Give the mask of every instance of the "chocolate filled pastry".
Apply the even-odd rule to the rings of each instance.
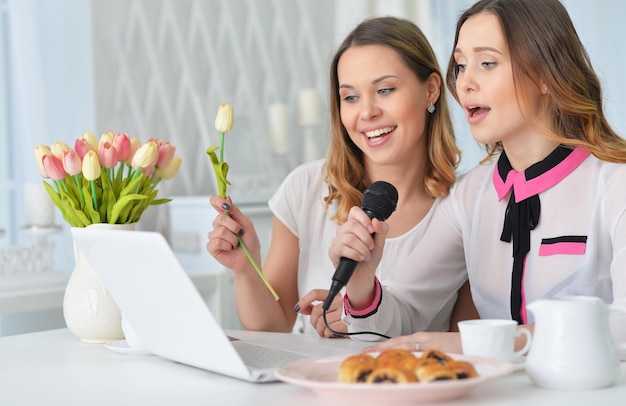
[[[416,370],[415,374],[419,382],[430,382],[446,380],[457,380],[457,374],[451,370],[445,365],[434,363],[428,363],[423,365]]]
[[[411,371],[402,368],[394,367],[377,367],[369,374],[366,380],[367,383],[404,383],[417,382],[416,375]]]
[[[339,368],[338,377],[339,382],[349,383],[364,382],[368,376],[374,369],[376,366],[376,359],[370,355],[364,354],[357,354],[347,357],[342,363]]]
[[[449,362],[453,361],[453,358],[452,358],[441,351],[433,349],[430,349],[423,352],[421,358],[424,360],[430,360],[434,361],[439,364],[444,365]]]
[[[396,367],[405,369],[410,371],[414,370],[419,360],[412,352],[406,350],[398,349],[392,349],[381,352],[376,359],[376,363],[377,367]]]
[[[478,376],[477,372],[471,363],[463,361],[453,361],[446,365],[447,369],[448,369],[455,373],[458,379],[462,379],[471,378]]]

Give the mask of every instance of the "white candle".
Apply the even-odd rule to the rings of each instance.
[[[50,197],[42,183],[28,183],[24,185],[24,196],[26,215],[26,224],[29,226],[37,226],[44,227],[54,225],[54,205]]]
[[[298,97],[299,115],[299,121],[300,125],[309,125],[316,124],[319,120],[319,111],[318,98],[316,89],[312,88],[306,88],[299,91]]]
[[[287,105],[279,103],[269,105],[268,110],[268,122],[270,142],[272,150],[277,153],[286,153],[288,149],[288,110]]]

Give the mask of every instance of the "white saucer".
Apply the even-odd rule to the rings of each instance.
[[[113,351],[125,354],[136,355],[152,355],[149,351],[139,348],[133,348],[129,346],[125,340],[119,340],[117,341],[112,341],[106,344],[105,343],[105,347]]]
[[[522,356],[512,361],[511,362],[513,366],[513,370],[515,371],[522,370],[525,368],[526,358],[526,356]]]

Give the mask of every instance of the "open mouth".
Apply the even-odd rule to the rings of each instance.
[[[394,126],[390,127],[382,128],[371,131],[365,132],[365,134],[371,142],[375,142],[382,139],[387,134],[391,132],[397,128],[397,126]]]
[[[475,106],[471,106],[467,108],[467,109],[469,116],[469,117],[473,117],[482,113],[486,112],[490,110],[489,108]]]

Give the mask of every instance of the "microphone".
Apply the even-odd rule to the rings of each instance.
[[[375,218],[381,221],[385,221],[393,212],[396,208],[398,197],[398,192],[394,186],[384,181],[376,181],[364,192],[361,207],[369,217],[371,219]],[[342,257],[332,278],[331,286],[327,297],[322,306],[323,310],[328,310],[334,298],[339,292],[348,282],[357,265],[357,262],[348,258]]]

